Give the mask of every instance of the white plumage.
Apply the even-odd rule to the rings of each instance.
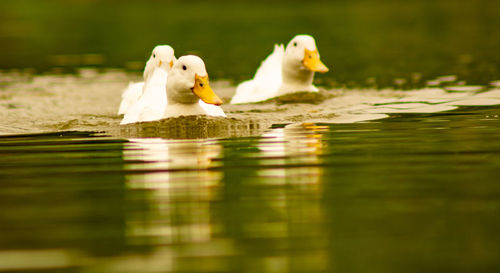
[[[231,103],[235,104],[240,103],[246,103],[262,101],[276,96],[278,90],[282,82],[282,60],[285,52],[284,47],[281,43],[280,45],[275,45],[274,50],[261,64],[256,73],[253,79],[241,83],[237,87],[235,96],[232,98]]]
[[[162,118],[167,102],[165,88],[167,80],[167,71],[161,68],[156,67],[143,85],[143,93],[137,102],[136,102],[129,108],[121,122],[121,124],[125,124],[146,121],[158,120]]]
[[[211,116],[223,117],[227,117],[225,113],[221,107],[216,105],[206,103],[201,100],[198,101],[198,102],[200,106],[204,111],[206,115]]]
[[[136,83],[130,82],[126,89],[123,91],[122,95],[122,99],[119,107],[118,114],[119,115],[124,115],[131,106],[136,102],[137,102],[142,95],[143,91],[144,82],[138,82]]]

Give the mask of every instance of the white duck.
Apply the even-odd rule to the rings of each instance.
[[[145,68],[143,76],[145,82],[149,76],[152,72],[155,66],[160,66],[168,71],[173,65],[174,60],[175,62],[175,57],[173,53],[173,49],[169,46],[161,45],[154,48],[150,58],[147,62]],[[124,115],[131,106],[139,100],[143,93],[144,82],[133,83],[132,81],[122,93],[122,100],[119,107],[118,115]]]
[[[175,61],[174,51],[172,47],[168,46],[156,46],[146,65],[143,76],[145,80],[139,94],[139,90],[130,91],[130,93],[134,95],[129,95],[127,99],[132,100],[137,95],[137,99],[128,108],[121,122],[123,124],[133,123],[143,121],[151,121],[161,119],[166,105],[166,100],[165,87],[168,73]]]
[[[231,104],[256,102],[266,100],[270,98],[294,92],[303,91],[317,92],[319,90],[312,83],[315,72],[328,73],[328,68],[322,63],[313,37],[308,35],[297,35],[290,41],[285,50],[283,45],[275,45],[274,51],[264,60],[254,76],[254,79],[246,81],[238,85],[235,96],[231,100]]]
[[[224,112],[218,105],[222,104],[222,100],[213,92],[209,84],[208,77],[204,62],[200,57],[191,55],[181,57],[177,60],[169,73],[166,87],[167,101],[167,106],[164,112],[164,118],[193,115],[225,116]],[[205,102],[201,104],[200,99]]]

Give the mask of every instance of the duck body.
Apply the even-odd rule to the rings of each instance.
[[[136,102],[137,102],[142,95],[143,91],[144,82],[135,82],[137,83],[130,82],[126,89],[123,91],[122,95],[122,99],[119,107],[118,114],[119,115],[124,115],[131,106]]]
[[[211,116],[222,117],[227,117],[223,110],[220,106],[211,104],[208,104],[204,102],[200,99],[198,102],[199,106],[203,109],[205,115]]]
[[[218,117],[227,117],[223,110],[220,106],[205,103],[201,100],[197,103],[189,104],[175,103],[169,104],[163,114],[163,118],[168,118],[189,115],[204,115]]]
[[[122,124],[157,120],[162,118],[167,102],[165,90],[168,72],[160,68],[156,68],[151,74],[147,81],[143,84],[143,93],[139,100],[130,107],[126,113],[121,123]]]
[[[319,56],[314,39],[308,35],[296,35],[289,43],[285,49],[283,45],[275,45],[274,51],[262,62],[253,79],[244,82],[238,85],[234,96],[231,101],[232,104],[260,102],[278,96],[290,93],[302,91],[318,92],[318,88],[312,84],[315,72],[327,73],[328,69],[319,59]]]
[[[283,44],[279,45],[275,45],[274,50],[261,64],[261,65],[256,72],[254,78],[241,83],[237,87],[235,96],[231,100],[231,104],[245,103],[249,103],[263,101],[276,96],[282,83],[282,61],[285,50]]]
[[[182,116],[195,115],[207,115],[207,112],[203,109],[199,103],[186,104],[178,103],[172,103],[174,104],[169,104],[166,110],[164,111],[163,118],[169,118]]]

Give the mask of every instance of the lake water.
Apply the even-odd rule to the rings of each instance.
[[[500,254],[500,58],[500,11],[498,1],[369,1],[189,1],[120,1],[4,1],[0,2],[0,214],[0,272],[308,272],[500,272]],[[178,55],[196,53],[205,59],[214,91],[227,101],[234,93],[236,82],[251,78],[260,61],[271,51],[273,43],[286,43],[295,33],[310,33],[316,37],[322,60],[333,70],[325,75],[317,75],[315,83],[323,89],[315,101],[288,103],[277,101],[252,105],[222,105],[230,119],[185,118],[119,127],[120,117],[116,115],[122,90],[131,81],[139,81],[144,60],[153,46],[164,42],[173,45]]]
[[[500,107],[490,107],[468,107],[444,113],[424,114],[402,114],[382,120],[347,124],[304,124],[270,129],[260,136],[222,139],[170,140],[155,138],[128,139],[98,136],[91,133],[70,132],[0,137],[1,169],[0,212],[0,270],[36,270],[51,272],[399,272],[498,272],[498,256],[500,243],[498,214],[500,209],[500,142],[498,136]]]

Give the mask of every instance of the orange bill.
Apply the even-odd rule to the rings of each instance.
[[[317,49],[311,51],[306,48],[304,54],[304,58],[302,62],[305,67],[310,70],[314,72],[318,72],[325,73],[329,71],[329,70],[321,61],[319,57],[319,53],[318,53]]]
[[[222,100],[214,93],[209,84],[208,75],[204,77],[201,77],[196,74],[195,75],[195,84],[193,88],[192,89],[193,93],[197,96],[203,101],[208,104],[220,105],[222,104]]]

